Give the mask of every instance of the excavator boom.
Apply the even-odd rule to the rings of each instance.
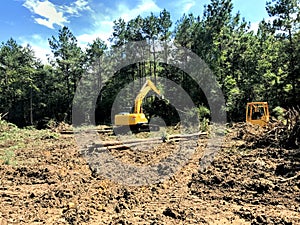
[[[143,100],[148,93],[149,91],[153,90],[156,94],[160,95],[160,92],[156,87],[151,80],[148,79],[142,87],[139,92],[135,99],[134,113],[139,114],[137,113],[142,113],[142,107],[141,107]]]

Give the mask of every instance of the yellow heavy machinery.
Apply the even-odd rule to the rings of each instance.
[[[142,105],[143,100],[148,93],[149,91],[153,90],[157,95],[161,97],[160,92],[156,87],[151,80],[147,79],[144,85],[143,85],[135,99],[134,105],[134,109],[132,113],[124,113],[115,115],[114,126],[115,124],[116,128],[129,127],[131,131],[136,132],[154,130],[159,130],[159,126],[152,125],[152,127],[149,127],[149,125],[148,120],[143,112]]]
[[[266,102],[248,102],[246,108],[246,122],[259,125],[259,126],[263,127],[267,125],[269,121],[269,114],[268,103]]]

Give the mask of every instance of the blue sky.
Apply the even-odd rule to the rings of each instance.
[[[53,35],[57,37],[57,33],[61,26],[68,26],[77,39],[79,44],[83,47],[89,42],[91,43],[97,36],[106,41],[112,33],[112,27],[113,21],[121,17],[127,21],[139,15],[146,16],[151,12],[158,13],[165,8],[170,12],[174,23],[185,13],[191,13],[202,16],[204,5],[210,3],[210,0],[177,0],[169,1],[165,0],[161,1],[155,0],[110,0],[106,1],[102,0],[1,0],[0,15],[0,42],[5,42],[11,37],[22,45],[30,44],[38,57],[45,61],[46,54],[50,52],[48,43],[48,39]],[[240,11],[242,17],[251,22],[254,30],[255,30],[259,22],[264,18],[268,18],[265,8],[265,0],[253,0],[249,1],[241,0],[233,0],[234,12]]]

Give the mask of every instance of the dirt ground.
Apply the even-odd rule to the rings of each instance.
[[[47,137],[35,141],[30,141],[14,151],[14,160],[18,163],[0,164],[0,225],[13,224],[139,224],[274,224],[300,224],[300,150],[292,150],[272,148],[264,148],[250,149],[242,140],[234,139],[232,135],[226,139],[211,165],[204,170],[199,170],[201,158],[208,142],[205,138],[200,139],[196,150],[191,160],[170,178],[162,182],[141,186],[126,186],[100,176],[94,172],[80,152],[72,134]],[[159,144],[154,152],[148,151],[141,154],[137,151],[123,150],[112,151],[113,155],[126,162],[141,165],[165,156],[176,143],[171,142]],[[106,135],[105,140],[111,139]]]

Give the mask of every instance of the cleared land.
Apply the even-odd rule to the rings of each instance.
[[[72,134],[59,134],[48,131],[22,130],[7,126],[1,133],[0,151],[1,155],[0,176],[0,224],[143,224],[300,224],[300,151],[273,147],[257,147],[245,141],[240,136],[241,131],[244,127],[230,130],[221,148],[212,164],[203,171],[199,170],[200,161],[207,144],[207,138],[199,138],[198,146],[191,160],[184,166],[171,178],[159,183],[145,186],[130,186],[122,185],[100,176],[91,168],[79,150]],[[110,149],[111,153],[118,159],[131,164],[141,165],[150,164],[170,154],[170,150],[176,146],[176,141],[158,143],[152,151],[139,152],[128,149]],[[115,142],[116,138],[105,133],[100,135],[101,139],[107,142]]]

